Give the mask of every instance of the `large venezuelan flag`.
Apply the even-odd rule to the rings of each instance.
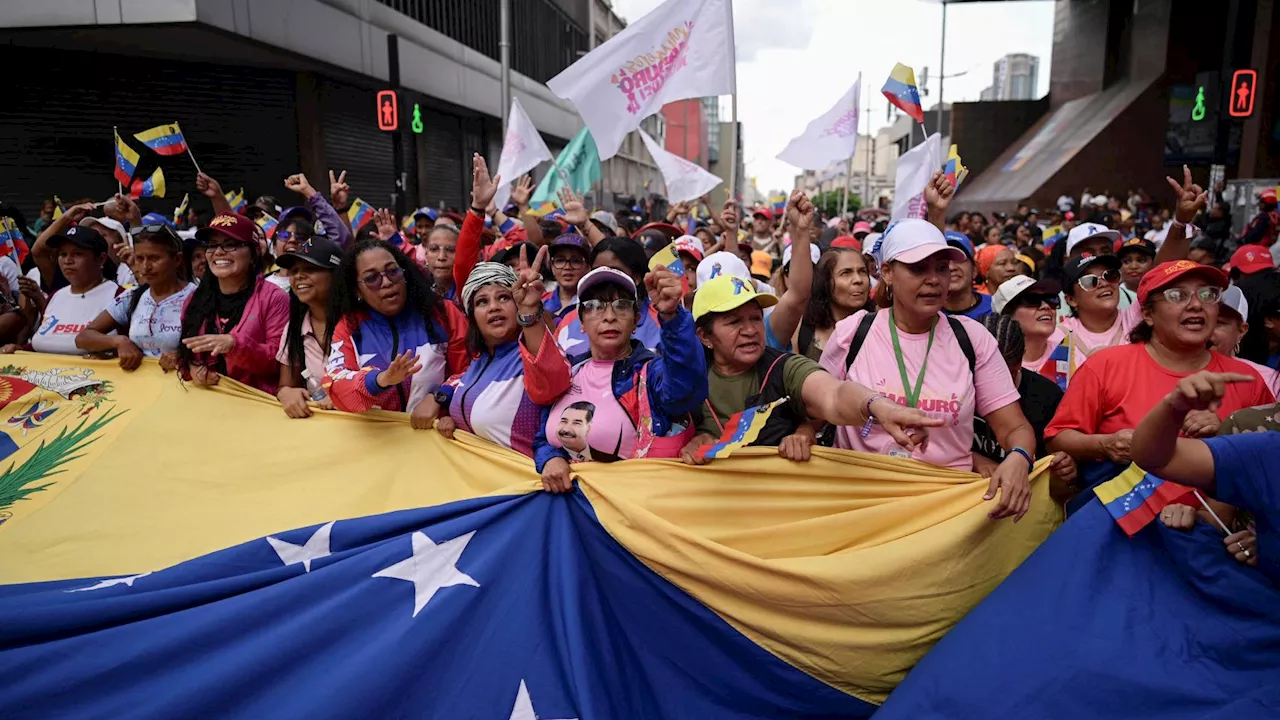
[[[0,481],[0,663],[0,707],[7,718],[161,717],[794,718],[867,717],[928,649],[1042,542],[1061,516],[1038,477],[1032,512],[1019,524],[989,521],[981,478],[892,458],[821,449],[802,467],[755,447],[699,469],[660,459],[578,467],[578,488],[570,495],[544,494],[529,459],[462,433],[452,442],[431,431],[412,431],[403,414],[319,412],[308,420],[287,420],[275,400],[225,379],[215,390],[183,385],[150,362],[128,374],[113,362],[18,353],[0,371],[0,458],[8,462]]]

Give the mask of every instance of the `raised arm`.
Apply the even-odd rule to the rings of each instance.
[[[815,215],[815,207],[802,190],[794,190],[788,203],[785,216],[792,235],[792,254],[787,280],[787,289],[770,315],[769,320],[774,337],[790,341],[802,321],[809,302],[813,284],[813,262],[810,253],[810,237]]]
[[[1185,164],[1182,185],[1170,177],[1165,177],[1175,193],[1176,198],[1174,219],[1165,240],[1157,252],[1154,264],[1186,258],[1190,250],[1190,242],[1187,231],[1187,226],[1205,206],[1207,201],[1207,193],[1192,181],[1191,172]]]

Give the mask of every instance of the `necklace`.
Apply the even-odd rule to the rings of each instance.
[[[892,308],[889,312],[889,321],[890,333],[895,357],[901,377],[908,407],[915,408],[918,404],[919,397],[926,374],[928,357],[933,343],[936,326],[936,317],[930,327],[925,355],[913,388],[908,376],[900,345],[896,323]]]

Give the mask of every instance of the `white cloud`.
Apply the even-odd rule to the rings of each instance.
[[[813,118],[825,111],[847,90],[860,70],[872,96],[868,107],[864,89],[864,130],[885,125],[886,102],[878,90],[896,61],[915,67],[919,81],[926,66],[931,76],[925,106],[936,102],[942,5],[918,0],[734,0],[735,32],[738,45],[738,109],[743,128],[747,175],[758,177],[760,190],[790,188],[798,170],[774,157]],[[945,81],[945,100],[977,100],[981,90],[991,84],[992,64],[1006,53],[1027,52],[1041,57],[1039,94],[1047,92],[1054,3],[1038,2],[961,3],[948,6],[946,73],[965,75]],[[663,0],[613,0],[615,11],[630,21],[641,17]],[[728,98],[724,98],[722,119],[728,120]]]

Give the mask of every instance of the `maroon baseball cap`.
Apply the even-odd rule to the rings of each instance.
[[[238,213],[230,212],[224,212],[216,215],[212,218],[207,226],[197,230],[196,235],[197,240],[202,243],[207,243],[214,234],[222,234],[239,242],[249,244],[256,244],[254,233],[255,223],[247,217]]]

